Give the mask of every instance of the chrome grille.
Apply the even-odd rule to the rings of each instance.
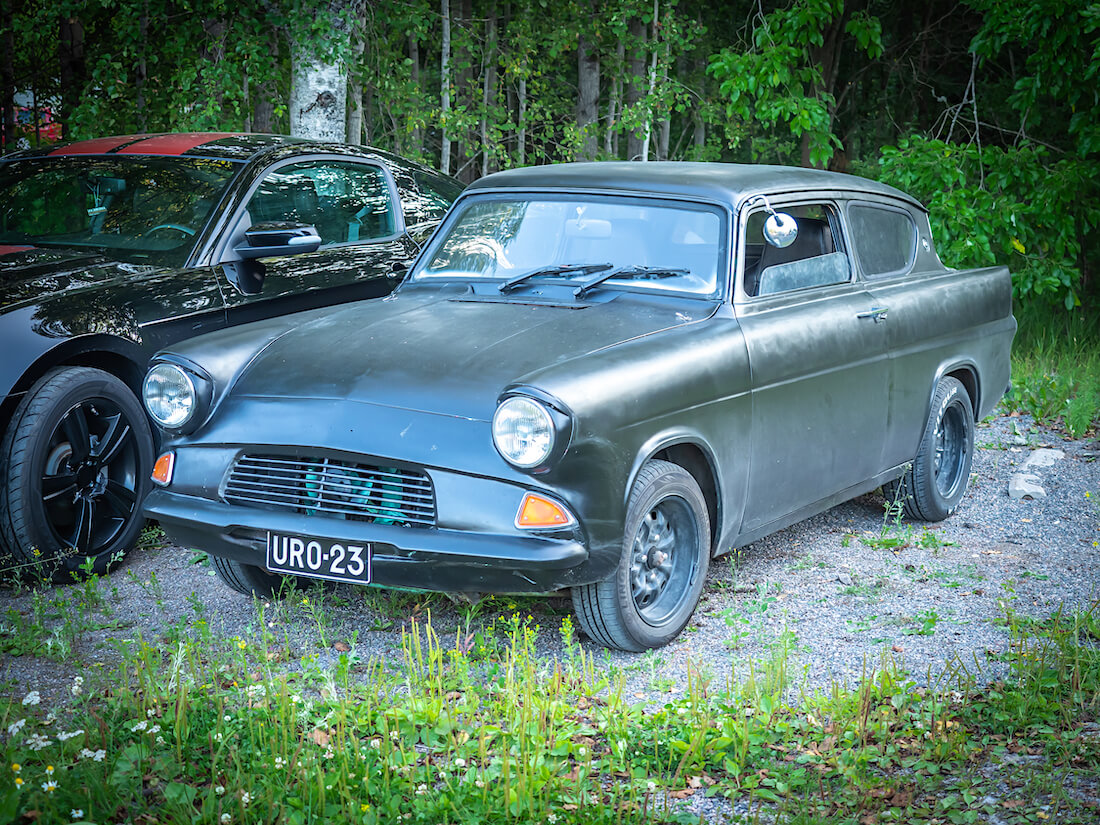
[[[422,472],[398,468],[352,463],[329,458],[295,458],[279,456],[247,455],[238,459],[232,468],[223,494],[227,503],[250,507],[287,510],[309,515],[318,515],[402,526],[430,527],[435,525],[434,493],[430,479]]]

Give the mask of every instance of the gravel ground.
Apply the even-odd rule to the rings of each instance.
[[[935,684],[943,675],[965,671],[980,685],[1004,676],[1007,668],[996,656],[1008,650],[1010,637],[1002,622],[1007,602],[1018,613],[1042,619],[1058,609],[1084,608],[1100,599],[1100,444],[1091,440],[1068,440],[1021,417],[1002,416],[979,425],[971,488],[957,514],[942,524],[889,523],[884,536],[884,501],[876,494],[855,499],[713,562],[699,609],[687,631],[669,647],[642,655],[608,652],[577,634],[598,669],[616,669],[625,676],[627,695],[648,706],[660,706],[686,689],[688,667],[710,676],[716,688],[746,678],[750,667],[785,659],[793,693],[853,685],[888,659],[918,684]],[[216,635],[254,637],[261,621],[252,602],[221,584],[201,554],[172,546],[134,552],[100,585],[108,620],[81,635],[68,662],[27,655],[0,659],[0,690],[15,696],[37,688],[46,702],[62,700],[74,674],[85,673],[90,688],[115,657],[114,639],[142,637],[151,641],[201,613]],[[314,653],[322,666],[340,655],[337,649],[354,640],[360,657],[400,661],[402,629],[428,617],[443,639],[516,610],[531,613],[541,627],[537,649],[548,659],[562,654],[561,626],[571,607],[568,597],[513,600],[501,597],[473,606],[454,605],[441,597],[339,586],[324,591],[320,615],[296,603],[269,604],[262,618],[290,644],[290,663]],[[1008,497],[1009,480],[1035,449],[1061,449],[1064,457],[1034,472],[1047,495],[1018,501]],[[679,804],[711,823],[731,822],[746,812],[746,802],[696,796]],[[31,616],[36,595],[0,589],[0,624],[9,607]],[[56,590],[55,623],[65,622],[65,597],[79,604],[79,585]],[[1090,785],[1084,796],[1098,802],[1097,788]]]
[[[888,657],[920,685],[962,666],[981,683],[1002,677],[1006,667],[993,656],[1008,649],[1009,635],[1000,622],[1006,601],[1020,614],[1044,618],[1059,608],[1081,608],[1100,598],[1100,445],[1091,440],[1068,440],[1021,417],[1001,416],[978,426],[971,488],[957,514],[941,524],[890,524],[887,538],[909,540],[896,548],[877,540],[884,528],[884,500],[877,494],[860,497],[714,561],[700,607],[687,631],[669,647],[642,655],[606,651],[577,633],[599,667],[615,666],[626,674],[628,691],[639,700],[659,705],[685,687],[688,664],[720,685],[747,675],[748,663],[772,661],[781,645],[788,651],[788,673],[795,689],[812,690],[853,684]],[[112,638],[154,637],[200,610],[217,634],[246,637],[255,633],[259,622],[251,601],[222,585],[198,553],[171,546],[133,552],[102,585],[114,626],[87,632],[75,647],[72,663],[60,665],[44,657],[7,657],[0,662],[0,683],[50,694],[86,664],[113,658]],[[493,599],[475,607],[454,605],[442,598],[338,586],[326,592],[321,620],[328,645],[356,639],[359,655],[399,661],[401,628],[430,612],[433,625],[445,639],[472,617],[472,626],[516,609],[532,613],[540,626],[539,649],[548,657],[561,654],[560,623],[570,612],[569,598]],[[335,649],[319,649],[317,617],[299,605],[274,605],[265,614],[288,639],[293,662],[307,651],[335,658]],[[1066,455],[1051,466],[1035,470],[1047,496],[1014,502],[1007,493],[1009,479],[1034,449],[1057,448]],[[31,612],[33,595],[0,589],[0,608]]]

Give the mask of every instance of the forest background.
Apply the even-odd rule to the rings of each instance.
[[[4,145],[147,131],[270,131],[371,145],[424,161],[467,182],[501,168],[582,159],[709,160],[818,166],[880,179],[911,193],[929,207],[941,258],[954,267],[1006,264],[1013,273],[1017,315],[1021,321],[1013,395],[1018,406],[1080,434],[1096,424],[1100,393],[1097,312],[1100,294],[1100,5],[1048,0],[931,0],[919,4],[872,0],[793,0],[789,2],[684,0],[0,0],[0,115]]]

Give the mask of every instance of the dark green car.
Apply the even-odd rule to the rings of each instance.
[[[605,645],[636,651],[666,644],[684,628],[696,606],[710,559],[882,484],[917,518],[945,519],[968,486],[975,419],[987,415],[1009,384],[1009,348],[1015,330],[1008,270],[946,271],[935,253],[924,208],[900,191],[859,178],[811,170],[714,164],[598,163],[537,167],[489,175],[465,190],[398,290],[384,300],[307,312],[202,337],[159,354],[145,381],[145,404],[167,435],[146,508],[179,544],[209,551],[223,580],[242,592],[274,592],[285,575],[436,590],[541,593],[568,588],[584,630]]]

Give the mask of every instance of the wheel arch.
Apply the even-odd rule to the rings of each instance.
[[[722,515],[721,500],[721,483],[713,451],[700,438],[682,434],[671,434],[652,439],[639,454],[632,468],[626,494],[630,494],[641,468],[649,461],[655,459],[667,461],[681,467],[689,473],[700,487],[707,505],[711,534],[711,553],[713,557],[718,545]]]
[[[976,422],[981,405],[981,387],[976,366],[969,360],[955,363],[942,365],[936,374],[929,391],[927,406],[930,411],[936,390],[942,379],[950,377],[958,380],[967,392],[970,402],[972,414]]]
[[[146,358],[140,347],[128,340],[105,334],[97,334],[68,339],[38,355],[19,376],[0,405],[0,429],[5,428],[24,394],[49,371],[58,367],[84,366],[103,370],[121,379],[139,399]]]

